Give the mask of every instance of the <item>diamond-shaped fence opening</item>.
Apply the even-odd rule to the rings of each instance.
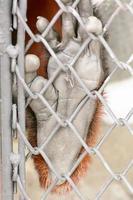
[[[88,33],[84,21],[85,16],[81,16],[78,9],[80,2],[85,0],[75,0],[68,4],[62,3],[65,1],[55,0],[55,2],[59,8],[46,27],[41,33],[37,33],[32,30],[26,16],[27,10],[27,0],[11,1],[5,0],[0,2],[0,82],[0,106],[0,125],[1,129],[0,136],[1,141],[0,156],[0,187],[2,200],[20,199],[24,199],[28,200],[32,199],[65,199],[104,199],[109,198],[109,190],[114,191],[113,199],[132,199],[133,191],[132,178],[127,175],[131,173],[133,167],[133,161],[131,152],[132,148],[128,148],[128,145],[132,143],[133,127],[129,120],[133,117],[133,108],[127,109],[125,117],[121,116],[118,118],[113,109],[108,102],[107,95],[103,94],[106,89],[115,76],[118,80],[121,72],[132,79],[133,71],[132,66],[133,56],[132,54],[122,60],[120,55],[114,48],[117,42],[111,43],[111,39],[117,35],[117,41],[121,37],[126,44],[126,48],[131,52],[132,44],[127,38],[127,30],[125,35],[117,30],[115,23],[117,21],[117,26],[120,18],[120,13],[128,14],[132,19],[133,15],[133,1],[122,1],[118,0],[106,1],[95,1],[90,2],[90,12],[94,9],[94,15],[99,16],[103,24],[103,31],[99,34]],[[75,137],[77,142],[83,149],[80,154],[67,173],[61,175],[59,171],[55,168],[51,159],[44,150],[59,131],[61,129],[65,130],[67,127],[72,133],[71,137]],[[74,87],[73,81],[74,79],[84,93],[84,97],[68,118],[65,118],[55,111],[54,106],[50,104],[45,95],[53,83],[57,80],[60,73],[66,73],[70,86]],[[99,41],[102,47],[102,52],[101,61],[106,65],[105,68],[108,73],[105,79],[97,89],[92,90],[88,88],[74,67],[88,46],[95,41]],[[91,146],[86,141],[81,135],[80,130],[74,122],[78,115],[90,100],[98,100],[104,109],[104,111],[111,119],[111,125],[106,125],[95,145]],[[74,55],[68,55],[69,63],[66,64],[57,54],[58,48],[61,48],[60,52],[66,50],[62,47],[69,41],[64,41],[53,47],[54,44],[48,38],[52,29],[57,22],[64,15],[69,15],[77,26],[82,29],[82,35],[87,35],[80,43],[80,47]],[[32,91],[32,81],[27,82],[25,74],[25,56],[34,44],[41,44],[41,53],[42,55],[47,53],[48,59],[53,59],[56,66],[49,79],[39,92]],[[49,132],[46,138],[41,141],[41,145],[32,145],[27,138],[25,123],[26,123],[25,116],[26,110],[32,101],[39,101],[45,108],[45,114],[49,113],[55,121],[55,125]],[[41,194],[40,197],[36,197],[30,193],[31,191],[26,186],[27,176],[29,181],[30,178],[27,172],[25,176],[25,168],[31,156],[37,156],[41,155],[46,164],[55,178]],[[76,169],[87,155],[91,155],[92,158],[96,159],[96,165],[101,165],[105,172],[106,176],[100,183],[100,187],[95,185],[99,180],[96,176],[98,168],[92,163],[89,170],[94,172],[92,177],[85,177],[86,181],[82,181],[82,189],[75,182],[72,175]],[[126,158],[125,165],[120,168],[120,171],[115,170],[110,163],[112,161],[110,154],[118,153],[111,151],[111,144],[116,143],[114,149],[122,150],[121,144],[124,144],[123,139],[130,140],[126,147],[125,155],[119,160]],[[53,191],[60,181],[67,181],[73,193],[71,197],[67,195],[54,197]],[[118,134],[119,142],[117,147],[117,141],[113,138],[111,142],[108,142],[114,131]],[[127,18],[123,23],[130,27],[129,34],[131,34],[131,22]],[[119,186],[124,193],[115,196],[116,191]],[[17,144],[17,152],[14,148],[14,139]],[[124,138],[122,133],[118,133],[124,127]],[[35,69],[32,73],[34,79],[36,75]],[[111,153],[104,153],[108,147]],[[25,38],[29,38],[28,42],[25,43]],[[81,36],[80,30],[76,36]],[[41,117],[41,110],[37,117]],[[93,9],[93,3],[97,6]],[[125,104],[128,102],[125,96]],[[114,190],[111,189],[115,183]],[[130,152],[131,156],[125,156],[129,154]],[[120,186],[123,185],[123,190]],[[119,131],[116,131],[117,127]]]

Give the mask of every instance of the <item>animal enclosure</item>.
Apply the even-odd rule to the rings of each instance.
[[[133,198],[133,102],[130,109],[126,107],[126,115],[118,115],[109,104],[108,89],[106,93],[106,88],[113,83],[119,83],[117,87],[119,91],[124,79],[133,81],[133,41],[132,37],[133,31],[133,0],[118,0],[96,1],[92,2],[88,0],[88,8],[88,12],[83,15],[82,11],[87,11],[82,4],[83,0],[73,0],[68,1],[54,0],[54,9],[49,10],[52,5],[48,2],[47,13],[53,12],[48,22],[44,20],[45,14],[34,19],[33,24],[30,17],[33,10],[28,11],[32,1],[22,0],[0,0],[0,190],[1,200],[15,200],[19,199],[24,200],[66,199],[81,200],[96,199],[109,199],[114,200],[125,199],[129,200]],[[84,74],[84,70],[80,68],[80,61],[85,53],[94,41],[94,45],[90,51],[95,52],[107,72],[102,80],[98,77],[100,80],[98,86],[90,88],[81,75],[86,76],[91,78],[90,72],[96,79],[98,71],[101,77],[102,72],[97,70],[93,73],[88,70],[89,74]],[[34,145],[30,142],[26,127],[26,110],[30,106],[35,113],[37,120],[44,118],[46,122],[52,116],[54,122],[46,126],[44,130],[48,132],[45,138],[38,139],[40,142]],[[57,150],[50,149],[50,144],[56,144],[56,135],[62,129],[66,135],[69,129],[68,148],[72,151],[68,154],[64,149],[64,161],[57,161],[65,166],[73,149],[81,147],[77,157],[71,164],[64,174],[63,165],[59,171],[55,161],[60,159],[61,153]],[[94,101],[101,106],[101,115],[97,117],[101,119],[100,129],[96,140],[94,135],[87,140],[81,133],[85,129],[89,129],[90,126],[80,128],[81,122],[88,105],[91,105],[88,111],[87,115],[95,115],[92,109]],[[77,96],[81,94],[74,90],[71,99],[74,95],[81,100],[76,105],[74,100],[68,104],[68,108],[73,111],[68,117],[62,117],[61,112],[56,111],[57,104],[61,101],[58,97],[57,102],[53,104],[53,87],[51,90],[51,84],[58,88],[54,95],[59,95],[60,91],[64,99],[69,99],[66,95],[70,88],[75,88],[75,82],[83,93],[82,100]],[[40,154],[51,174],[52,180],[46,187],[40,190],[33,186],[33,181],[37,182],[39,178],[33,178],[36,171],[33,166],[32,159],[39,155]],[[82,190],[73,177],[75,170],[82,168],[80,164],[86,159],[92,158],[87,174],[92,173],[92,176],[85,183],[86,192],[82,183]],[[114,96],[116,106],[121,111],[130,98],[132,102],[133,95],[129,94],[128,100],[123,88],[124,101],[116,93]],[[38,92],[38,87],[32,87],[32,83],[38,76],[45,76],[45,83]],[[85,25],[86,16],[96,16],[96,18],[91,18],[96,25],[95,30],[91,27]],[[64,181],[68,190],[64,195],[54,191],[61,190],[58,188]],[[66,18],[71,18],[72,26],[76,27],[73,34],[73,27],[67,27]],[[113,191],[115,196],[111,196],[108,192],[114,183],[118,185]],[[76,38],[73,44],[67,47],[69,37]],[[68,88],[63,86],[64,82],[62,74],[66,76],[65,81],[69,84]],[[105,174],[102,179],[99,177],[101,168]],[[52,160],[48,155],[51,155],[51,150],[55,159],[54,164]],[[85,174],[82,180],[82,182],[90,176]],[[62,53],[66,52],[67,58],[62,58]],[[72,197],[66,197],[68,193],[72,193]],[[39,190],[39,197],[37,196],[35,190]],[[33,25],[36,27],[36,31],[32,30]],[[55,37],[55,29],[59,36]],[[60,111],[64,109],[61,103]],[[75,68],[79,64],[79,71]],[[100,45],[102,53],[98,50]],[[28,56],[32,54],[32,60]],[[61,141],[65,145],[65,139]],[[45,54],[47,59],[42,58]],[[117,89],[114,84],[113,90]],[[43,129],[40,124],[39,130]],[[111,142],[107,141],[112,137]],[[81,40],[78,44],[79,36]],[[117,193],[121,192],[120,197]],[[111,153],[108,155],[108,149]],[[85,31],[88,27],[89,31]],[[123,185],[120,190],[120,185]]]

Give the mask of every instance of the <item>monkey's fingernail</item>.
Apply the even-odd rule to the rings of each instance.
[[[28,74],[29,73],[37,71],[40,65],[40,61],[39,57],[35,56],[37,55],[31,54],[27,54],[25,57],[25,70]]]
[[[40,16],[36,18],[39,20],[37,20],[36,25],[37,28],[40,33],[44,33],[43,32],[49,23],[49,21],[45,18]]]
[[[86,22],[85,27],[86,25],[86,29],[88,33],[93,33],[97,35],[101,34],[102,32],[103,26],[102,28],[102,23],[98,18],[94,16],[90,16],[88,19],[88,22]]]

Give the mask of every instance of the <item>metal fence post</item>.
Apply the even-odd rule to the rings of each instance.
[[[11,114],[12,102],[11,83],[10,62],[10,60],[6,52],[7,45],[8,46],[11,42],[11,34],[10,30],[11,24],[11,2],[13,1],[7,0],[0,0],[0,76],[0,83],[1,97],[2,101],[1,104],[1,126],[0,130],[1,134],[1,160],[2,164],[1,169],[2,170],[1,175],[2,187],[1,196],[2,200],[12,200],[13,198],[13,192],[11,176],[11,169],[10,154],[12,149],[11,128]]]
[[[21,77],[24,78],[24,65],[25,47],[25,29],[21,22],[19,20],[18,26],[17,43],[19,47],[21,50],[19,53],[18,60],[18,67],[20,71]],[[18,82],[18,117],[19,123],[21,127],[23,132],[25,133],[25,92],[22,84],[19,79]],[[19,142],[19,152],[21,156],[21,159],[19,167],[19,171],[21,180],[24,187],[25,187],[25,145],[20,136],[18,136]],[[20,0],[19,3],[19,5],[20,11],[24,20],[26,20],[27,2],[27,0]],[[22,200],[24,199],[22,195],[21,194],[20,199]]]

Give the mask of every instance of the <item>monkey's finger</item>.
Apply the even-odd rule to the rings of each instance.
[[[80,0],[79,4],[78,5],[79,14],[81,18],[83,23],[86,24],[86,21],[87,23],[89,17],[93,15],[93,11],[92,7],[91,2],[90,0]],[[87,33],[86,33],[84,28],[83,28],[81,24],[79,24],[78,32],[78,36],[83,39],[87,37]]]
[[[25,57],[25,75],[26,83],[29,84],[30,84],[37,75],[37,70],[39,69],[40,65],[40,60],[36,55],[32,54],[27,54]]]
[[[72,14],[70,13],[64,12],[62,16],[62,45],[64,46],[69,40],[70,39],[74,37],[75,37],[75,20]],[[62,0],[62,1],[66,7],[67,6],[72,5],[73,0]]]
[[[44,77],[38,76],[37,75],[37,71],[40,65],[40,61],[38,57],[36,55],[32,54],[27,54],[25,58],[25,76],[26,82],[30,88],[30,90],[34,93],[39,93],[43,88],[47,82],[49,80],[42,78]],[[55,101],[56,97],[56,93],[54,87],[51,85],[48,89],[45,94],[45,98],[51,103]],[[35,112],[39,112],[39,107],[42,108],[44,107],[41,102],[37,99],[38,100],[33,100],[31,104],[33,109]]]
[[[93,9],[91,3],[91,1],[89,0],[81,0],[78,6],[79,10],[79,13],[81,17],[83,24],[84,22],[84,27],[80,24],[78,29],[78,33],[79,37],[83,39],[83,40],[87,38],[88,37],[88,33],[93,33],[97,35],[101,33],[102,31],[102,24],[100,20],[94,16],[93,15]]]
[[[43,101],[39,98],[38,99],[34,99],[30,102],[30,106],[31,108],[34,112],[35,113],[38,120],[47,120],[50,115],[52,115],[51,113]],[[54,85],[50,85],[44,95],[42,95],[42,99],[44,96],[44,98],[53,109],[54,110],[56,111],[57,97],[58,96],[56,91],[54,87],[52,86]],[[40,76],[37,76],[33,81],[30,87],[31,91],[35,94],[39,94],[40,92],[44,87],[47,83],[48,80]]]
[[[90,0],[80,0],[79,4],[78,5],[79,13],[83,21],[87,21],[85,20],[89,18],[88,17],[93,15],[93,10],[92,5]]]
[[[59,40],[59,34],[57,32],[56,33],[52,27],[51,29],[46,36],[46,39],[49,43],[52,48],[56,48],[59,43],[58,38]],[[37,19],[36,26],[38,30],[41,34],[44,32],[47,27],[49,23],[49,22],[46,18],[39,16]]]

